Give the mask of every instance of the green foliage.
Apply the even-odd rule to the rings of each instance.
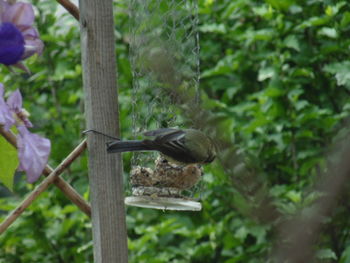
[[[17,151],[11,144],[7,142],[5,138],[1,137],[0,138],[0,157],[1,155],[0,164],[0,182],[4,184],[6,187],[12,191],[13,187],[13,182],[15,171],[17,168],[19,164],[18,156],[17,155]]]
[[[0,262],[65,262],[92,262],[92,257],[91,246],[85,247],[90,243],[91,237],[91,225],[90,220],[87,216],[83,216],[77,207],[71,204],[56,190],[52,187],[50,192],[43,193],[39,199],[28,209],[6,233],[1,236],[1,240],[3,245],[0,254]],[[9,199],[8,201],[17,202],[19,198],[16,200]]]
[[[217,1],[200,1],[201,84],[203,104],[212,111],[225,133],[224,138],[233,142],[257,174],[256,180],[266,189],[273,205],[283,220],[302,208],[307,209],[322,193],[310,191],[327,163],[325,156],[328,148],[335,140],[348,134],[345,126],[350,109],[350,67],[349,62],[350,4],[345,1],[327,0],[323,1],[231,0]],[[205,186],[201,193],[203,208],[202,212],[167,212],[127,207],[127,218],[130,262],[252,262],[268,262],[274,240],[274,227],[279,221],[263,220],[254,212],[259,206],[235,188],[239,178],[237,170],[229,175],[217,162],[205,168]],[[31,58],[26,62],[33,73],[31,76],[15,75],[4,67],[0,68],[0,80],[9,91],[20,88],[24,98],[24,106],[30,113],[36,131],[52,140],[51,166],[57,165],[80,140],[84,125],[80,54],[79,25],[67,13],[58,11],[56,2],[47,0],[35,1],[38,28],[45,43],[44,56]],[[9,230],[0,236],[0,262],[92,262],[91,224],[88,218],[75,207],[55,188],[51,186],[23,215]],[[348,194],[344,194],[332,215],[326,218],[315,250],[319,262],[349,262],[350,254]],[[118,73],[121,125],[123,137],[131,137],[132,76],[128,59],[127,1],[117,1],[115,5]],[[14,195],[0,189],[0,218],[4,218],[33,187],[25,183],[22,177],[15,180]],[[62,175],[81,193],[88,197],[87,161],[84,155]],[[130,168],[130,155],[124,154],[124,163],[126,174]]]

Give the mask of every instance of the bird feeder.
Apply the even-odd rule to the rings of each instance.
[[[165,0],[131,0],[129,8],[130,12],[130,32],[129,36],[130,46],[129,58],[131,63],[133,78],[132,112],[132,123],[134,139],[139,139],[139,135],[144,131],[156,129],[160,127],[185,127],[190,129],[191,123],[182,116],[181,111],[184,107],[190,109],[199,105],[199,50],[197,25],[198,17],[198,1],[184,0],[173,1]],[[168,210],[201,210],[198,191],[203,172],[199,165],[181,165],[173,163],[157,153],[133,153],[132,166],[129,178],[130,195],[124,200],[127,205]]]
[[[174,210],[201,210],[201,204],[186,195],[182,194],[187,191],[191,191],[201,179],[203,172],[201,167],[195,164],[187,165],[178,165],[172,163],[160,156],[155,161],[155,168],[153,169],[147,167],[135,166],[132,170],[130,176],[130,180],[132,188],[132,197],[126,197],[126,204],[139,206],[143,207]]]

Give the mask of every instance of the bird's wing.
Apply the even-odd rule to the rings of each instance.
[[[146,136],[162,136],[167,134],[171,134],[175,132],[181,131],[181,130],[174,128],[160,128],[160,129],[148,131],[143,133]]]
[[[175,159],[184,162],[196,162],[196,159],[192,152],[187,147],[185,143],[186,138],[185,137],[186,134],[184,130],[175,129],[172,131],[156,137],[154,141],[155,142],[159,145],[159,149],[162,153]]]
[[[183,136],[181,139],[177,140],[170,140],[166,141],[160,145],[159,149],[163,154],[181,162],[187,163],[191,163],[191,162],[195,163],[197,159],[196,158],[190,150],[185,146],[184,141],[185,143],[185,139]]]
[[[157,136],[156,137],[154,141],[160,144],[164,144],[170,142],[174,142],[183,143],[184,141],[183,142],[186,133],[182,130],[177,129],[173,129],[172,131],[165,132],[160,134]]]
[[[186,147],[185,142],[185,138],[186,132],[182,130],[173,128],[163,128],[158,130],[150,131],[143,134],[149,136],[155,136],[156,138],[152,141],[157,149],[157,150],[170,157],[181,162],[196,162],[195,156],[193,156],[191,151]]]

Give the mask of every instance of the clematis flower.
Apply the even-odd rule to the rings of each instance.
[[[21,33],[13,24],[9,23],[2,23],[0,26],[0,63],[8,65],[16,64],[22,57],[24,53],[24,39]]]
[[[26,172],[28,182],[31,183],[35,182],[39,178],[47,163],[51,147],[50,140],[39,136],[39,135],[28,132],[30,131],[23,125],[17,126],[19,133],[17,143],[18,151],[18,155],[20,162],[19,166],[19,170]]]
[[[7,104],[12,112],[14,113],[14,116],[18,124],[23,124],[26,126],[25,127],[29,128],[33,127],[32,123],[29,121],[28,116],[29,118],[29,113],[24,109],[22,107],[22,97],[20,92],[18,89],[12,93],[8,98],[7,100]]]
[[[23,69],[26,69],[24,65],[20,61],[29,57],[36,53],[40,55],[42,52],[44,46],[42,41],[40,40],[38,31],[33,27],[34,19],[34,11],[32,5],[28,3],[19,2],[12,4],[10,4],[4,0],[0,0],[0,63],[7,65],[13,65]]]
[[[0,83],[0,125],[3,125],[5,130],[8,131],[12,125],[13,126],[15,124],[15,120],[12,113],[10,109],[6,103],[3,97],[4,93],[4,89],[3,84]]]
[[[14,124],[17,128],[18,132],[17,138],[18,156],[20,162],[19,165],[18,170],[25,171],[27,176],[27,181],[31,183],[35,182],[40,176],[47,163],[51,148],[51,144],[49,140],[31,132],[27,129],[33,126],[28,118],[29,114],[22,108],[22,97],[20,92],[18,89],[9,96],[6,102],[3,97],[4,93],[4,87],[0,82],[0,125],[3,125],[5,130],[9,130]]]

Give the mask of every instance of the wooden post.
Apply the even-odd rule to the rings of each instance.
[[[80,0],[80,17],[83,73],[83,78],[85,98],[85,113],[87,124],[87,129],[94,129],[118,137],[119,129],[118,100],[116,78],[116,65],[113,10],[112,0]],[[121,161],[119,154],[107,154],[106,149],[106,138],[98,134],[90,133],[88,137],[89,167],[89,177],[91,197],[94,255],[94,263],[124,263],[128,262],[127,249],[127,239],[125,217]]]

